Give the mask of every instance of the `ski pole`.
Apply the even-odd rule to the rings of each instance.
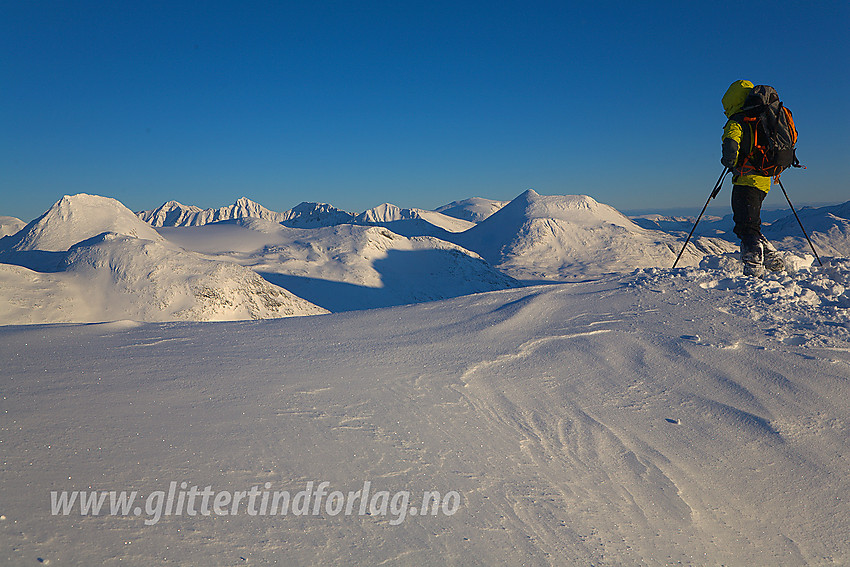
[[[793,212],[795,217],[813,252],[820,266],[823,266],[822,262],[799,217],[780,179],[777,178],[776,180],[779,184]]]
[[[714,188],[697,219],[673,265],[674,270],[694,232],[710,201],[718,195],[721,189],[723,180],[729,171],[729,167],[725,167]]]

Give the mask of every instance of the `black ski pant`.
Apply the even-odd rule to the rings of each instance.
[[[733,220],[735,224],[733,231],[740,239],[743,246],[748,247],[754,246],[761,238],[761,221],[760,216],[762,203],[766,195],[764,191],[749,186],[733,185],[731,201],[733,216]]]

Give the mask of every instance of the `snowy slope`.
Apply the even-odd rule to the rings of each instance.
[[[390,229],[394,233],[409,237],[424,236],[431,236],[445,239],[452,233],[462,232],[472,227],[474,223],[442,214],[438,212],[412,208],[401,208],[393,204],[385,203],[374,208],[365,211],[356,216],[353,222],[357,224],[380,226]]]
[[[168,243],[152,228],[115,200],[87,195],[63,197],[48,211],[14,236],[0,240],[0,324],[15,324],[107,321],[125,319],[148,321],[253,319],[320,314],[326,311],[268,282],[250,270],[231,262],[212,261]]]
[[[542,196],[529,189],[472,229],[453,237],[452,241],[475,252],[510,275],[522,279],[577,277],[608,272],[629,271],[639,267],[670,266],[684,243],[666,233],[641,228],[614,208],[597,202],[589,196]],[[717,253],[733,250],[732,245],[725,241],[701,238],[691,243],[682,259],[682,265],[694,265],[707,253]]]
[[[648,214],[629,217],[634,223],[643,228],[655,230],[661,230],[669,233],[682,234],[687,236],[694,227],[697,217],[673,216],[657,214]],[[731,216],[723,217],[705,214],[696,226],[694,234],[700,236],[729,237],[735,238],[731,231],[733,224]]]
[[[16,233],[26,225],[26,223],[15,217],[7,216],[0,216],[0,238],[9,235],[13,235]]]
[[[515,287],[517,282],[494,269],[475,255],[453,244],[427,236],[407,238],[382,227],[371,227],[347,224],[306,230],[289,228],[259,219],[240,219],[236,221],[198,227],[160,229],[160,233],[171,242],[213,258],[236,262],[252,269],[299,296],[333,311],[371,308],[455,297],[466,294]]]
[[[139,220],[133,213],[117,200],[100,196],[84,194],[63,197],[41,216],[28,224],[11,238],[0,241],[0,250],[55,252],[68,250],[72,245],[105,232],[156,241],[163,240],[151,226]]]
[[[435,209],[437,212],[460,219],[477,223],[482,221],[506,205],[509,201],[499,201],[477,197],[473,197],[468,199],[453,202]]]
[[[829,256],[850,257],[850,201],[839,205],[816,208],[807,207],[798,211],[799,218],[820,254]],[[770,238],[780,241],[782,247],[799,252],[810,252],[809,246],[797,220],[792,213],[773,222],[763,230],[764,234]]]
[[[850,563],[850,346],[848,262],[802,272],[798,281],[772,277],[762,282],[707,268],[648,271],[584,284],[558,284],[480,294],[433,303],[319,317],[215,324],[133,324],[0,328],[3,464],[0,468],[0,557],[11,564],[148,565],[165,563],[203,565],[699,565],[846,565]],[[139,491],[138,511],[126,515],[51,515],[50,490]],[[456,492],[461,499],[453,514],[419,515],[423,491]],[[242,501],[203,514],[199,496],[189,515],[187,492],[193,487]],[[258,513],[271,491],[287,491],[302,504],[281,515]],[[796,281],[833,283],[830,305],[793,292]],[[371,482],[364,515],[355,499],[349,515],[326,505],[361,489]],[[164,503],[171,483],[184,491],[152,526],[157,502]]]

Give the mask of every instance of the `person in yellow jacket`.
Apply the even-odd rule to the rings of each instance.
[[[735,119],[735,115],[741,111],[748,95],[754,86],[752,82],[745,80],[739,80],[732,83],[722,98],[724,113],[728,119],[723,131],[721,163],[733,172],[732,204],[734,231],[741,241],[741,258],[745,274],[759,277],[765,274],[765,269],[772,271],[783,271],[785,267],[780,255],[761,233],[761,205],[771,186],[771,177],[744,174],[739,163],[742,145],[747,143],[742,125]]]

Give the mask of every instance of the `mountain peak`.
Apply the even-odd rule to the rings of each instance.
[[[118,201],[111,198],[80,193],[76,195],[65,195],[41,216],[24,227],[13,239],[11,247],[17,250],[66,251],[77,243],[105,232],[156,241],[162,240],[158,233],[149,225],[141,220],[131,211]]]

